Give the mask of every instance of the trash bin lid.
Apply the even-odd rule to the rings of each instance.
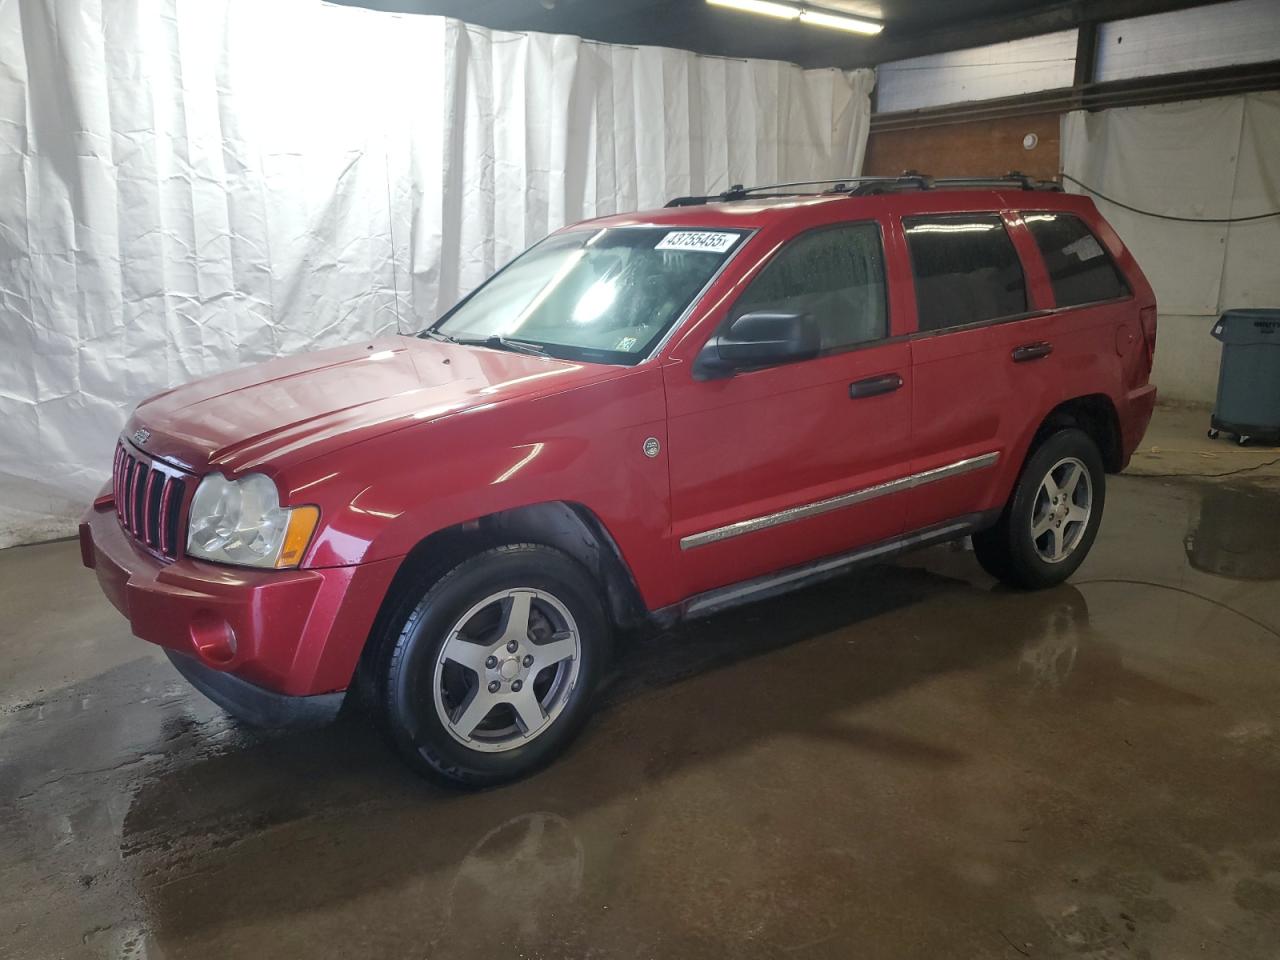
[[[1228,310],[1223,313],[1212,329],[1212,336],[1225,344],[1238,345],[1256,344],[1263,345],[1280,345],[1280,308],[1249,308]]]

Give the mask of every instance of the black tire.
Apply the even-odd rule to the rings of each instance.
[[[514,544],[492,548],[469,558],[426,587],[422,585],[406,590],[398,614],[391,619],[374,666],[375,706],[380,724],[412,767],[430,779],[448,785],[482,788],[521,778],[544,766],[568,746],[587,718],[593,695],[610,656],[611,628],[599,599],[597,582],[578,563],[558,550],[538,544]],[[451,733],[436,704],[436,666],[450,632],[474,605],[502,590],[526,588],[553,596],[571,614],[580,639],[576,678],[563,695],[563,706],[538,734],[526,741],[493,753],[471,748]],[[471,671],[464,680],[477,696],[484,677]],[[514,707],[508,719],[515,721]]]
[[[972,536],[977,560],[987,572],[1006,584],[1023,589],[1038,589],[1054,586],[1066,580],[1082,563],[1092,546],[1101,522],[1105,500],[1105,471],[1097,445],[1083,430],[1066,428],[1049,435],[1034,450],[1027,460],[997,525]],[[1068,554],[1061,560],[1050,562],[1043,557],[1032,534],[1033,517],[1042,484],[1052,468],[1069,458],[1079,461],[1087,472],[1091,496],[1089,516]]]

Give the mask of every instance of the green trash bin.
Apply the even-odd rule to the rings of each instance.
[[[1223,344],[1221,358],[1216,402],[1208,435],[1216,439],[1222,431],[1233,435],[1241,445],[1255,439],[1275,443],[1280,441],[1280,309],[1232,309],[1223,313],[1212,330],[1212,336]]]

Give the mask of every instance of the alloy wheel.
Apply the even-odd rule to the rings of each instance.
[[[513,749],[531,741],[551,727],[567,703],[577,681],[581,660],[581,638],[576,622],[565,604],[545,590],[517,587],[492,594],[470,607],[449,630],[435,665],[432,687],[436,713],[449,734],[472,750],[498,752]]]
[[[1038,556],[1047,563],[1059,563],[1070,557],[1082,540],[1087,529],[1093,505],[1093,488],[1088,469],[1082,461],[1072,456],[1058,461],[1049,470],[1040,485],[1033,505],[1030,534]]]

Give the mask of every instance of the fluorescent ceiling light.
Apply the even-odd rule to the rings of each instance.
[[[804,23],[869,35],[879,34],[883,29],[883,24],[876,21],[810,9],[802,9],[799,14],[799,18]]]
[[[770,2],[770,0],[707,0],[710,4],[782,19],[796,19],[800,14],[800,9],[782,3]]]
[[[713,5],[788,20],[798,19],[805,24],[875,36],[883,30],[883,24],[874,20],[829,12],[772,0],[706,0]]]

